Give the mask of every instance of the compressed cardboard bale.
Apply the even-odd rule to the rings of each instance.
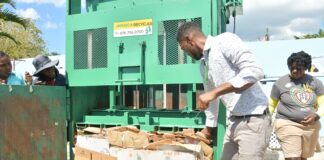
[[[183,133],[184,136],[194,136],[195,134],[195,133],[194,129],[183,129],[182,133]]]
[[[89,150],[79,147],[75,147],[75,155],[74,159],[77,160],[91,160],[91,152]]]
[[[197,144],[201,141],[194,135],[192,136],[185,136],[184,141],[185,144]]]
[[[203,160],[203,153],[202,156],[198,155],[192,152],[181,152],[170,150],[140,150],[128,148],[127,149],[123,149],[115,147],[111,147],[111,152],[113,156],[116,156],[118,160],[166,160]]]
[[[143,131],[139,131],[141,132],[137,132],[139,133],[137,134],[144,135],[148,136],[152,134],[152,133],[147,132]]]
[[[142,132],[139,132],[138,134],[147,136],[149,142],[156,142],[160,140],[161,139],[160,136],[154,133],[144,132],[140,131]]]
[[[177,139],[178,138],[185,138],[185,136],[181,133],[183,132],[178,132],[174,133]]]
[[[203,159],[204,155],[204,154],[200,145],[188,144],[182,144],[175,142],[172,141],[172,143],[167,143],[158,145],[154,148],[156,148],[156,150],[165,151],[171,151],[181,153],[189,153],[196,156],[198,160],[199,159]]]
[[[78,135],[77,137],[77,141],[76,146],[82,148],[97,152],[109,154],[109,147],[110,145],[108,141],[105,137],[99,136],[101,137],[98,137],[94,135],[90,135],[84,136]]]
[[[201,141],[199,144],[201,146],[205,157],[212,157],[213,153],[213,149],[208,145],[205,143]]]
[[[203,155],[203,153],[202,149],[200,145],[188,144],[172,143],[173,144],[168,144],[162,145],[157,148],[159,150],[169,150],[181,152],[188,152],[197,154],[202,153]]]
[[[133,126],[119,126],[117,127],[113,127],[105,129],[107,132],[112,131],[120,131],[118,132],[130,131],[135,133],[139,133],[140,131],[137,127]]]
[[[75,149],[75,160],[117,160],[117,158],[106,154],[97,152],[87,149],[80,147],[77,146]]]
[[[160,146],[167,145],[168,144],[172,144],[176,142],[174,142],[170,139],[164,139],[166,140],[161,140],[156,142],[150,143],[147,147],[146,145],[145,149],[153,150],[157,150],[159,147]]]
[[[131,131],[135,133],[139,133],[141,131],[135,126],[134,126],[128,125],[130,126],[125,126],[127,129],[127,131]]]
[[[176,141],[176,136],[174,134],[170,133],[164,133],[162,136],[163,139],[170,139]]]
[[[184,144],[185,142],[184,138],[176,138],[176,142]]]
[[[93,127],[88,127],[82,130],[85,132],[96,134],[100,134],[102,130],[101,128]]]
[[[194,144],[198,144],[193,142],[197,142],[193,140],[195,140],[202,141],[207,144],[211,144],[211,140],[209,140],[200,136],[197,136],[197,133],[193,135],[189,134],[184,135],[186,138],[185,143]]]
[[[117,160],[117,157],[115,157],[101,153],[97,152],[91,151],[91,160]]]
[[[213,160],[213,156],[212,155],[208,157],[204,157],[204,160]]]
[[[149,143],[148,141],[148,137],[145,135],[137,134],[129,131],[121,132],[113,130],[110,130],[106,136],[110,144],[124,148],[142,148],[146,147]]]

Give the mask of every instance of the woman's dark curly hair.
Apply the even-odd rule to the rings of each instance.
[[[289,69],[290,69],[293,63],[296,63],[297,66],[301,66],[305,67],[305,69],[309,71],[311,68],[312,60],[311,56],[303,51],[299,51],[301,52],[293,53],[291,54],[287,60],[287,64]]]

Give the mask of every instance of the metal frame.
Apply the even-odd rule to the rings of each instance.
[[[69,76],[69,80],[71,99],[71,108],[70,135],[71,137],[75,126],[80,127],[90,125],[94,125],[102,127],[117,125],[137,125],[142,129],[147,131],[158,130],[174,131],[183,128],[203,128],[205,119],[204,115],[195,110],[196,106],[194,96],[197,94],[196,85],[202,83],[199,71],[199,63],[190,63],[173,65],[159,64],[158,59],[158,24],[163,21],[180,20],[190,21],[194,18],[201,17],[202,29],[206,34],[215,35],[225,32],[228,18],[228,7],[234,4],[238,6],[242,6],[242,0],[165,0],[125,0],[111,1],[107,0],[97,1],[87,0],[86,7],[86,11],[81,10],[81,0],[67,0],[67,28],[66,37],[67,69]],[[163,96],[164,109],[166,104],[167,86],[171,84],[178,84],[185,85],[188,89],[186,93],[187,104],[183,110],[157,110],[155,106],[145,106],[150,109],[131,109],[124,104],[125,96],[124,86],[133,85],[140,86],[163,85]],[[89,30],[98,28],[107,28],[107,52],[108,59],[106,68],[102,68],[74,69],[74,44],[77,43],[73,37],[74,31]],[[113,32],[114,22],[122,22],[136,20],[147,19],[152,18],[153,26],[151,35],[124,37],[114,37]],[[221,104],[220,106],[217,133],[214,140],[214,159],[220,159],[225,131],[226,125],[226,112],[225,107]],[[104,105],[98,105],[98,97],[100,100],[105,99]],[[186,58],[187,62],[191,60]]]

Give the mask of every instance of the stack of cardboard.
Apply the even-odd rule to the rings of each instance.
[[[116,159],[121,160],[149,160],[154,157],[160,160],[177,160],[181,159],[192,160],[205,160],[203,159],[212,160],[213,151],[211,147],[199,137],[195,136],[193,129],[186,129],[181,132],[169,133],[143,132],[132,126],[126,126],[124,127],[116,127],[100,129],[100,128],[89,127],[82,130],[77,137],[76,152],[76,158],[82,157],[84,159],[76,159],[79,160],[98,160],[93,158],[101,154],[102,155],[99,160],[112,160]]]
[[[97,152],[87,149],[79,147],[76,147],[75,150],[75,160],[117,160],[117,158],[109,155],[98,152]]]

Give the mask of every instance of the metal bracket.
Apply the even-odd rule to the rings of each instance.
[[[127,79],[125,80],[116,80],[115,83],[129,82],[141,82],[141,80],[139,79]]]
[[[32,93],[33,91],[33,89],[32,85],[29,85],[29,92]]]
[[[9,92],[12,92],[13,90],[11,85],[7,86],[9,87]]]

